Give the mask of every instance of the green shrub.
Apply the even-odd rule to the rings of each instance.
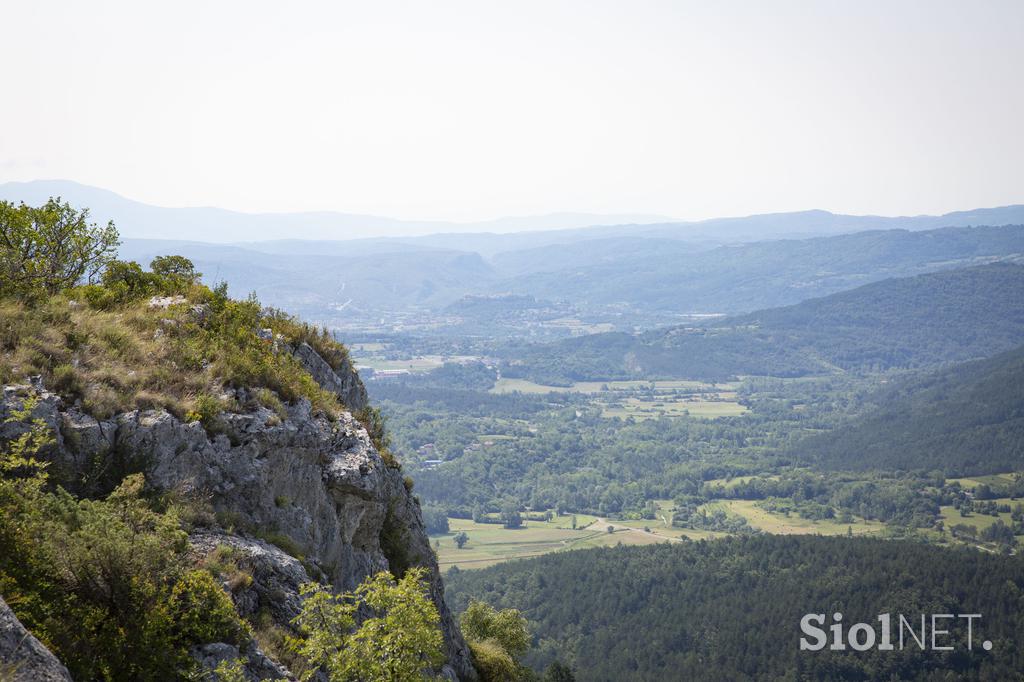
[[[173,586],[166,607],[173,622],[178,640],[186,643],[225,642],[238,645],[252,638],[248,628],[239,618],[229,597],[214,581],[210,573],[202,570],[192,570],[185,573]]]
[[[245,662],[241,659],[229,660],[221,661],[213,671],[212,678],[213,682],[247,682],[247,678],[245,674],[244,667]]]
[[[281,334],[292,347],[296,347],[303,343],[309,344],[335,371],[350,368],[351,364],[348,352],[344,345],[335,340],[326,328],[321,328],[300,321],[285,312],[274,309],[266,309],[264,320],[269,328],[276,334]]]
[[[140,265],[133,261],[122,261],[114,260],[107,265],[101,277],[102,284],[110,293],[116,302],[122,304],[137,300],[152,295],[158,291],[158,277],[150,273],[143,271]]]
[[[186,413],[186,421],[200,421],[208,431],[213,431],[218,429],[218,418],[226,409],[230,404],[226,401],[208,394],[200,394],[193,402],[193,408]]]
[[[90,308],[97,310],[110,310],[120,303],[117,292],[104,286],[92,284],[78,287],[70,293],[74,298],[83,300]]]
[[[290,537],[280,532],[260,529],[256,531],[255,535],[265,541],[276,546],[287,554],[301,561],[305,558],[305,553],[301,546]]]
[[[429,597],[424,568],[409,570],[406,576],[396,581],[387,571],[368,578],[353,593],[334,595],[317,583],[305,583],[300,590],[303,597],[302,610],[293,622],[301,635],[291,641],[291,648],[308,662],[310,669],[302,679],[311,679],[317,670],[322,670],[331,682],[346,680],[389,680],[395,682],[410,682],[424,679],[425,670],[443,663],[443,639],[438,611]],[[356,613],[367,614],[355,629]]]
[[[130,362],[136,362],[142,359],[139,353],[139,350],[134,338],[122,329],[115,327],[104,327],[99,334],[99,338],[115,357]]]
[[[494,640],[468,641],[474,664],[482,682],[514,682],[521,679],[521,671],[519,666],[510,654]]]
[[[88,332],[75,329],[70,329],[64,332],[64,336],[66,345],[71,351],[78,351],[84,348],[89,343],[90,335]]]
[[[474,662],[483,682],[501,682],[521,679],[523,671],[516,658],[529,649],[530,639],[526,618],[516,609],[498,611],[483,602],[473,600],[460,618],[460,626],[473,654]]]
[[[184,295],[189,292],[202,275],[196,272],[192,261],[180,255],[169,255],[155,257],[150,264],[151,271],[158,279],[158,285],[161,292],[166,295]]]
[[[288,419],[288,413],[283,403],[273,391],[265,387],[256,390],[256,398],[259,404],[274,411],[278,418],[282,421]]]
[[[62,364],[54,368],[47,383],[49,388],[60,395],[71,398],[76,398],[81,397],[84,387],[78,372],[75,368],[68,364]]]
[[[198,644],[215,641],[244,642],[249,632],[236,615],[229,599],[206,572],[189,569],[187,538],[173,512],[157,512],[143,497],[144,478],[138,474],[129,477],[104,500],[77,500],[61,489],[51,493],[31,480],[0,477],[0,591],[23,623],[67,665],[75,679],[179,679],[196,667],[188,649]]]
[[[227,589],[233,593],[251,586],[253,579],[252,574],[241,568],[238,563],[243,557],[244,553],[240,550],[227,545],[221,544],[203,560],[203,565],[210,574],[226,585]]]

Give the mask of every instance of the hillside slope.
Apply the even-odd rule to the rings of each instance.
[[[458,611],[474,598],[498,608],[514,606],[523,610],[540,645],[528,659],[538,669],[557,659],[570,663],[581,680],[931,680],[1014,679],[1024,662],[1016,634],[1024,624],[1024,566],[1020,559],[905,542],[846,538],[759,536],[747,538],[562,552],[449,576],[450,596]],[[923,613],[983,613],[983,618],[975,623],[973,651],[967,651],[964,621],[948,621],[956,651],[922,651],[913,645],[901,651],[800,651],[800,620],[804,614],[841,612],[845,629],[858,621],[878,626],[878,613],[904,614],[913,623]],[[991,652],[984,652],[978,644],[985,639],[994,642]]]
[[[869,399],[873,406],[867,414],[828,432],[805,438],[793,447],[792,453],[820,466],[831,469],[860,470],[875,468],[940,470],[949,475],[975,475],[1020,470],[1024,464],[1024,347],[988,359],[960,364],[948,369],[903,381]]]
[[[721,378],[741,374],[793,376],[836,371],[858,371],[921,367],[988,356],[1024,344],[1024,267],[1006,262],[871,283],[856,289],[792,305],[719,320],[702,327],[675,327],[635,336],[624,334],[593,335],[540,346],[527,346],[513,356],[504,369],[505,376],[520,376],[543,382],[632,378]]]
[[[903,277],[954,267],[964,267],[1001,259],[1024,260],[1024,225],[1002,227],[948,228],[918,232],[903,230],[878,230],[800,240],[791,239],[737,244],[708,249],[692,243],[650,238],[636,238],[621,244],[614,240],[586,242],[575,246],[569,254],[560,255],[566,249],[544,248],[500,254],[493,260],[497,270],[514,270],[517,276],[493,283],[494,291],[511,291],[551,299],[565,299],[593,306],[626,305],[643,310],[683,313],[737,313],[790,304],[842,291],[886,278]]]

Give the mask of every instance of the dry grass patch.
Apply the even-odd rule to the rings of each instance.
[[[163,408],[183,419],[198,418],[210,425],[216,412],[243,409],[255,402],[273,410],[278,420],[288,417],[284,403],[307,398],[317,412],[335,418],[341,409],[336,396],[320,387],[291,355],[290,348],[306,341],[338,369],[348,362],[348,351],[327,333],[276,312],[266,314],[255,300],[235,301],[199,285],[191,287],[185,303],[163,308],[150,308],[147,299],[97,309],[75,302],[76,290],[33,304],[10,300],[0,300],[0,382],[21,382],[40,374],[46,387],[100,419],[131,409]],[[254,392],[254,400],[245,405],[219,398],[229,387]],[[270,327],[284,343],[272,342],[260,337],[260,329]]]

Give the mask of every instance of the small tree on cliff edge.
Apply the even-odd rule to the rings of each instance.
[[[0,292],[26,298],[54,295],[85,280],[92,281],[115,257],[119,243],[117,231],[112,221],[103,227],[88,223],[88,209],[76,210],[67,203],[60,204],[60,199],[52,198],[41,207],[30,207],[23,203],[16,205],[7,201],[0,202]]]
[[[424,672],[443,663],[443,639],[438,611],[427,594],[425,569],[417,567],[409,570],[396,582],[387,571],[368,578],[353,593],[335,595],[314,582],[301,586],[303,601],[301,614],[293,620],[302,636],[290,640],[290,647],[310,664],[310,669],[301,676],[303,680],[313,679],[319,670],[324,670],[331,682],[353,680],[389,680],[400,682],[424,679]],[[370,613],[353,633],[357,613],[362,608]]]

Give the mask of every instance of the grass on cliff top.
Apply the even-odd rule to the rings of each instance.
[[[208,418],[222,411],[248,407],[220,398],[226,388],[253,388],[253,399],[272,408],[306,397],[318,412],[334,417],[342,407],[334,394],[320,387],[286,348],[306,341],[336,370],[349,363],[347,350],[326,333],[281,313],[263,311],[256,298],[240,301],[229,299],[223,289],[216,291],[195,283],[184,291],[185,302],[163,308],[150,306],[148,296],[113,304],[94,285],[73,289],[43,301],[28,303],[13,299],[0,300],[0,383],[25,382],[31,375],[41,375],[45,386],[71,402],[78,400],[85,411],[101,419],[133,408],[163,408],[183,419]],[[260,338],[261,329],[270,329],[277,341]]]

